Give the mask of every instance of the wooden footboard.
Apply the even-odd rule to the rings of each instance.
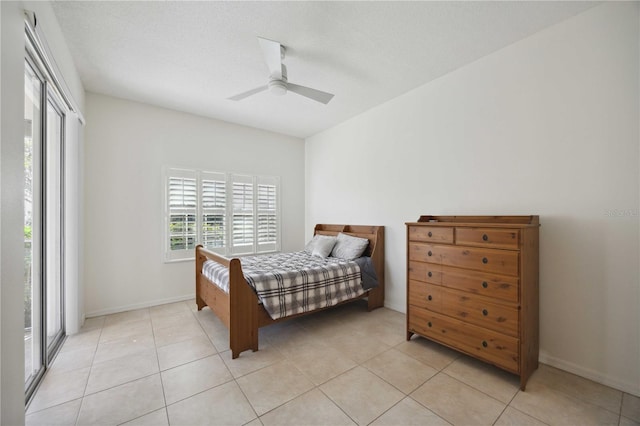
[[[199,244],[196,248],[196,303],[199,311],[207,305],[229,329],[232,358],[237,358],[241,352],[250,349],[258,351],[258,331],[260,327],[307,314],[312,312],[304,313],[289,317],[273,320],[259,301],[255,292],[246,281],[242,272],[240,260],[236,258],[227,258],[207,250]],[[316,225],[313,234],[336,235],[340,232],[359,237],[369,239],[370,244],[364,255],[371,256],[378,279],[379,285],[361,296],[344,303],[367,297],[369,310],[384,306],[385,287],[384,282],[384,226],[324,225]],[[213,283],[202,274],[202,266],[206,260],[213,260],[229,269],[229,292],[225,293],[219,286]]]
[[[232,352],[232,358],[237,358],[241,352],[250,349],[258,351],[258,310],[262,308],[255,293],[244,278],[241,267],[240,260],[236,258],[229,259],[207,250],[199,244],[196,249],[196,300],[198,311],[207,305],[229,329],[230,343],[230,348]],[[211,282],[202,273],[202,266],[207,259],[217,262],[229,269],[229,293],[225,293],[219,286]]]

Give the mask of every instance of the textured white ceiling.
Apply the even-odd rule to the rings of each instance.
[[[592,2],[340,2],[163,2],[53,1],[53,8],[71,51],[86,90],[156,105],[304,138],[319,132],[525,37],[577,14],[597,4]],[[287,47],[286,59],[289,81],[336,94],[327,106],[290,93],[280,98],[265,91],[237,103],[225,98],[267,83],[269,75],[258,44],[257,35],[278,41]]]

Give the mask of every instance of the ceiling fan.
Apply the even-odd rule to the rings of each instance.
[[[238,101],[258,93],[268,90],[272,93],[279,96],[284,95],[289,91],[321,103],[326,104],[332,99],[334,95],[315,89],[288,82],[286,66],[281,63],[285,56],[285,47],[278,42],[260,37],[257,37],[266,63],[270,73],[269,81],[267,84],[233,96],[227,99]]]

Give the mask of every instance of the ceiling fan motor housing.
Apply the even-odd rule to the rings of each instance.
[[[287,92],[287,87],[285,81],[281,80],[270,80],[268,84],[269,91],[273,94],[279,96],[285,95]]]
[[[271,78],[268,84],[269,91],[273,94],[279,96],[285,95],[287,92],[287,72],[286,67],[283,63],[281,66],[282,72],[281,71],[282,77],[281,79]]]

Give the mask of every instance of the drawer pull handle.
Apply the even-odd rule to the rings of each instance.
[[[428,327],[432,327],[432,323],[430,321],[427,323]]]
[[[484,348],[488,347],[488,343],[484,340],[482,341],[482,345]]]
[[[489,258],[483,257],[482,262],[483,264],[487,264],[489,260],[487,259]]]
[[[432,256],[432,252],[430,251],[429,250],[427,254],[429,255],[427,256]]]
[[[432,237],[433,235],[431,231],[428,232],[428,237]]]
[[[482,312],[483,316],[487,316],[488,314],[488,313],[487,309],[483,309]]]
[[[488,289],[488,284],[485,280],[483,283],[482,281],[482,287],[486,289],[487,287]]]
[[[432,296],[430,295],[428,295],[427,299],[430,301],[432,301]]]
[[[487,234],[483,234],[482,239],[484,241],[488,241],[488,239],[489,239]]]
[[[432,277],[432,275],[433,275],[431,271],[429,271],[427,275],[429,276],[427,277]]]

